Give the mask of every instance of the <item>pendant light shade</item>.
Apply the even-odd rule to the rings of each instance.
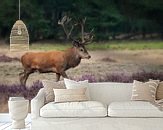
[[[28,31],[26,26],[22,20],[17,20],[15,24],[13,25],[10,36],[10,51],[28,51],[29,49],[29,36]]]
[[[29,36],[28,31],[26,26],[22,20],[20,20],[20,13],[21,15],[20,6],[20,0],[19,1],[19,21],[18,19],[14,25],[13,25],[10,35],[10,51],[28,51],[29,49]]]

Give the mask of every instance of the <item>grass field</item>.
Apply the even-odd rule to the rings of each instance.
[[[99,43],[94,42],[86,46],[90,50],[108,50],[106,49],[115,50],[138,50],[155,49],[163,49],[163,41],[158,41],[160,40],[154,41],[156,40],[153,40],[149,41],[117,41],[101,42],[97,42]],[[30,45],[30,49],[35,50],[63,50],[67,48],[73,46],[69,43],[64,43],[60,44],[62,43],[50,42],[45,42],[39,43],[41,42],[38,42],[34,43]]]

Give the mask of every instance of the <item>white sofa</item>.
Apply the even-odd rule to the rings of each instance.
[[[44,90],[43,88],[39,91],[37,95],[31,102],[32,130],[163,130],[163,112],[158,110],[155,106],[147,102],[139,101],[130,101],[131,97],[132,87],[132,83],[115,83],[108,82],[104,83],[89,83],[89,89],[91,100],[96,102],[87,103],[83,103],[81,106],[81,103],[73,105],[71,103],[62,105],[55,103],[51,102],[45,105],[44,102],[45,101]],[[71,109],[70,111],[70,107],[71,105]],[[71,110],[73,109],[73,113]]]

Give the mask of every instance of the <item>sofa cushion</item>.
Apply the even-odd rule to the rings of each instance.
[[[163,81],[161,81],[158,86],[156,94],[156,99],[158,100],[163,99]]]
[[[83,102],[71,102],[61,103],[57,103],[51,102],[47,104],[40,109],[40,116],[45,117],[103,117],[107,116],[107,107],[100,102],[94,101],[87,101]]]
[[[42,80],[42,83],[44,87],[45,95],[45,103],[48,103],[54,101],[55,97],[53,90],[54,89],[64,89],[65,87],[64,81],[54,82],[56,81],[50,80]]]
[[[156,100],[160,100],[163,99],[163,81],[156,80],[150,79],[149,80],[149,81],[153,81],[157,83],[158,83],[158,85],[156,93]]]
[[[55,103],[64,102],[72,102],[87,101],[88,99],[89,98],[85,95],[86,89],[87,88],[81,88],[77,89],[52,89],[54,90],[55,100],[54,99]]]
[[[149,81],[144,83],[139,81],[134,80],[132,94],[131,100],[138,101],[149,101],[154,102],[157,88],[159,81],[157,82],[153,80],[154,81]]]
[[[90,101],[89,87],[89,85],[88,80],[80,81],[76,81],[64,78],[65,85],[67,89],[73,89],[84,88],[82,87],[87,88],[86,93],[86,95]]]
[[[109,105],[108,110],[108,116],[115,117],[163,117],[163,111],[161,111],[156,107],[149,102],[141,101],[129,101],[125,102],[114,102]]]

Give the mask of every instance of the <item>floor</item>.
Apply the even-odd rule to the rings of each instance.
[[[26,120],[25,119],[26,124],[26,128],[24,129],[12,129],[12,122],[11,124],[12,121],[10,115],[9,117],[9,113],[0,113],[0,130],[30,130],[31,126],[31,118],[30,114],[28,114]]]
[[[30,130],[31,126],[31,123],[30,122],[26,122],[26,128],[22,129],[12,129],[12,123],[10,122],[5,122],[7,123],[0,122],[0,130]]]

